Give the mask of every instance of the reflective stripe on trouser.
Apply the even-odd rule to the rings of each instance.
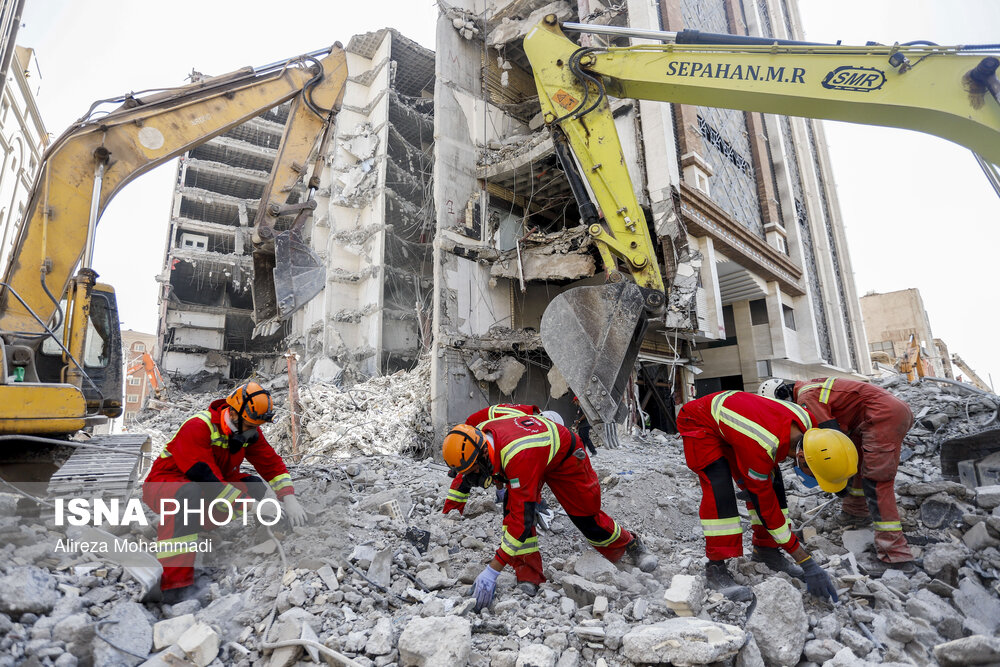
[[[842,507],[845,512],[856,516],[872,516],[875,533],[875,548],[879,559],[885,562],[904,562],[914,560],[903,532],[894,489],[894,480],[876,481],[861,478],[858,474],[851,482],[852,487],[860,486],[865,494],[861,497],[849,496],[842,501]]]
[[[581,459],[574,456],[566,457],[555,467],[546,470],[541,481],[548,486],[571,520],[589,543],[610,562],[617,562],[625,553],[625,548],[633,539],[632,534],[601,509],[601,491],[598,477],[592,466],[588,454]],[[518,581],[526,581],[539,584],[545,581],[542,571],[542,561],[540,552],[534,551],[523,556],[512,557],[504,551],[505,561],[513,567]]]
[[[701,487],[702,496],[699,513],[705,538],[706,554],[710,560],[721,560],[743,555],[742,532],[732,476],[728,461],[724,458],[720,458],[704,468],[696,471]]]
[[[463,503],[467,502],[469,495],[468,493],[464,493],[456,489],[450,489],[445,499],[458,503]]]
[[[755,495],[747,491],[751,498],[746,505],[750,516],[753,535],[752,544],[756,546],[773,548],[782,546],[788,542],[791,537],[791,531],[788,516],[787,500],[780,468],[776,466],[773,470],[772,477],[772,485],[785,520],[784,525],[773,531],[767,530],[760,518],[757,511],[758,502]]]

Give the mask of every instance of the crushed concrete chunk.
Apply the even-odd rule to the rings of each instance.
[[[435,667],[439,665],[456,665],[465,664],[471,651],[471,624],[467,619],[450,615],[441,617],[421,617],[410,620],[399,637],[398,648],[400,655],[400,664],[405,667]]]
[[[962,667],[974,665],[992,664],[1000,661],[1000,642],[997,638],[980,635],[969,636],[934,646],[933,651],[935,657],[943,667]]]
[[[757,605],[746,626],[747,631],[753,634],[767,664],[782,665],[794,665],[800,660],[809,626],[804,607],[802,592],[785,580],[774,576],[753,587],[757,600]]]
[[[148,655],[152,646],[152,628],[141,605],[131,601],[117,603],[106,620],[115,622],[102,625],[101,634],[117,645],[137,655]],[[94,663],[100,665],[137,665],[144,660],[114,649],[111,645],[99,638],[95,637],[92,644],[93,648]]]
[[[0,578],[0,611],[15,616],[26,613],[45,614],[51,611],[61,596],[56,589],[56,580],[45,570],[32,566],[14,567],[4,576]]]
[[[703,578],[698,576],[677,574],[673,576],[670,588],[664,592],[664,599],[668,608],[673,609],[678,616],[695,616],[700,611],[705,592],[705,583]]]
[[[707,664],[730,659],[735,656],[746,641],[746,633],[738,627],[696,618],[676,618],[654,624],[634,628],[623,637],[623,654],[634,663],[669,663],[682,667]]]
[[[220,638],[211,626],[203,622],[199,622],[188,629],[177,639],[177,644],[185,653],[190,661],[199,667],[205,667],[213,661],[218,654],[220,645]]]
[[[158,622],[153,627],[153,646],[154,650],[160,650],[176,643],[183,633],[195,624],[196,620],[193,614],[185,614],[185,615]]]
[[[515,667],[555,667],[556,663],[556,653],[549,647],[542,644],[531,644],[521,649],[516,660]]]

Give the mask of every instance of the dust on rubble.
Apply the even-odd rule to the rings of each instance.
[[[623,434],[621,449],[601,449],[592,460],[602,484],[603,508],[624,527],[639,533],[660,560],[659,569],[646,575],[628,563],[610,564],[592,550],[547,490],[543,493],[556,515],[550,529],[538,534],[548,580],[532,598],[518,590],[509,569],[500,576],[496,603],[481,614],[472,613],[469,586],[498,546],[503,513],[491,490],[473,490],[464,515],[440,513],[450,478],[429,455],[434,449],[428,416],[427,368],[346,387],[327,382],[303,386],[302,461],[290,466],[297,493],[311,516],[308,527],[275,531],[288,566],[283,568],[278,546],[261,526],[221,528],[211,534],[222,558],[199,573],[193,599],[174,605],[133,606],[139,587],[117,567],[88,554],[53,553],[48,544],[58,535],[40,519],[25,525],[0,524],[5,536],[0,578],[0,664],[18,664],[33,655],[62,666],[105,659],[112,650],[93,634],[97,619],[128,619],[130,631],[118,637],[121,645],[144,655],[166,650],[157,665],[184,657],[195,664],[286,665],[309,659],[309,647],[264,648],[263,632],[272,607],[277,613],[267,641],[311,638],[357,665],[631,665],[668,661],[676,665],[735,664],[968,664],[997,655],[1000,624],[1000,510],[1000,489],[974,491],[941,478],[937,454],[946,437],[980,431],[995,415],[995,398],[971,399],[958,388],[898,383],[886,385],[919,412],[948,411],[949,422],[931,430],[919,420],[908,436],[897,486],[905,531],[922,565],[913,576],[881,567],[871,550],[870,529],[840,526],[837,502],[816,512],[829,498],[786,474],[791,524],[805,527],[809,549],[834,578],[843,602],[835,607],[807,595],[801,583],[742,557],[731,564],[735,578],[757,594],[754,603],[734,603],[703,587],[704,551],[698,512],[701,496],[696,476],[684,466],[681,439],[658,432]],[[217,396],[174,397],[175,407],[145,415],[143,424],[162,442],[190,414]],[[280,419],[269,429],[268,438],[287,456],[289,445],[287,406],[279,399]],[[152,527],[125,534],[137,542],[155,539]],[[11,601],[16,596],[33,600],[30,610]],[[119,653],[121,662],[142,662]]]

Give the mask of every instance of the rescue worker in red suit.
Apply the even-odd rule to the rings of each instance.
[[[880,560],[900,569],[913,570],[914,558],[903,533],[894,488],[903,439],[913,424],[913,415],[908,405],[883,389],[868,383],[838,378],[819,378],[795,383],[774,379],[763,382],[759,393],[800,404],[816,416],[820,427],[839,429],[851,439],[857,450],[860,468],[847,487],[842,504],[842,520],[857,526],[874,520],[876,554]]]
[[[473,590],[477,610],[490,605],[494,596],[497,577],[506,565],[512,565],[520,589],[533,596],[544,579],[535,526],[534,515],[541,497],[542,484],[547,484],[572,521],[591,544],[611,562],[618,562],[626,552],[640,569],[647,572],[654,570],[658,561],[645,547],[641,540],[619,525],[601,510],[599,481],[591,465],[585,448],[579,438],[564,427],[540,415],[510,415],[487,420],[477,428],[467,423],[455,426],[446,436],[443,445],[443,458],[453,473],[460,474],[474,486],[502,485],[507,489],[501,543],[492,560],[477,577]]]
[[[535,415],[540,414],[538,406],[519,404],[497,404],[475,412],[466,420],[465,424],[478,428],[489,420],[506,416]],[[464,510],[473,484],[461,474],[456,474],[450,486],[443,509],[444,515],[456,509],[460,514],[464,514]],[[497,488],[498,502],[502,501],[501,489]]]
[[[802,440],[805,433],[816,435],[812,418],[805,409],[793,404],[739,391],[726,391],[712,394],[686,403],[679,412],[676,425],[682,436],[686,465],[698,475],[703,494],[699,514],[706,543],[708,585],[734,600],[750,600],[750,589],[738,585],[727,568],[726,559],[743,555],[742,532],[733,480],[746,498],[753,534],[753,559],[764,563],[773,570],[784,572],[806,581],[809,592],[837,600],[836,591],[828,574],[815,563],[792,531],[787,516],[787,502],[779,465]],[[781,553],[781,548],[790,554],[797,564],[790,563]],[[821,440],[831,432],[818,434]]]
[[[291,478],[281,457],[276,453],[260,431],[260,425],[273,419],[272,398],[258,383],[251,382],[237,388],[225,399],[213,401],[206,410],[197,413],[184,422],[154,463],[143,485],[143,501],[161,519],[157,531],[157,556],[163,568],[159,591],[155,589],[147,595],[147,601],[155,601],[164,592],[187,587],[194,583],[194,565],[196,552],[187,550],[197,543],[199,531],[211,529],[228,519],[228,512],[222,510],[227,504],[236,517],[254,505],[237,500],[252,498],[255,503],[265,497],[268,484],[282,504],[282,512],[292,525],[303,525],[306,514],[295,497]],[[246,458],[262,477],[242,473],[239,468]],[[206,507],[204,521],[197,514],[184,512],[185,507],[195,508]],[[214,515],[208,516],[208,504],[219,498],[226,504],[216,503]],[[163,598],[180,599],[181,590]],[[175,514],[170,514],[177,504],[164,501],[178,501],[180,510]]]

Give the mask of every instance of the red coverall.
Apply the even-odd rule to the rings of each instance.
[[[767,398],[746,392],[727,391],[712,394],[686,403],[679,412],[677,426],[683,440],[686,463],[698,475],[702,491],[702,500],[699,513],[706,542],[706,554],[710,560],[721,560],[742,555],[742,531],[732,479],[752,496],[747,505],[751,519],[754,546],[781,547],[790,553],[800,546],[787,521],[787,502],[778,463],[789,453],[791,425],[795,424],[804,433],[814,423],[807,411],[792,403]]]
[[[539,414],[539,410],[537,406],[521,404],[498,404],[481,410],[474,413],[467,419],[465,423],[479,429],[486,421],[500,417]],[[472,485],[465,480],[463,476],[459,474],[453,480],[450,486],[443,509],[444,514],[457,509],[460,514],[464,514],[464,510],[469,497],[469,493]]]
[[[170,546],[196,544],[200,527],[210,531],[215,525],[209,520],[200,525],[195,515],[184,516],[184,500],[194,509],[202,499],[206,508],[214,498],[221,498],[232,504],[240,497],[253,497],[256,502],[264,497],[266,489],[260,478],[238,471],[245,457],[270,485],[279,499],[295,492],[284,462],[268,443],[258,427],[258,439],[252,444],[230,448],[228,436],[222,430],[222,412],[227,406],[224,399],[210,403],[209,410],[200,412],[185,421],[154,463],[143,485],[143,502],[161,518],[157,531],[158,558],[164,569],[161,581],[161,591],[191,585],[194,581],[195,551],[184,552],[184,545],[171,550]],[[181,510],[176,514],[162,514],[160,503],[168,498],[181,501]],[[217,513],[216,522],[228,518],[226,512]],[[242,509],[242,502],[233,505],[234,516]],[[171,502],[166,509],[174,510]]]
[[[876,551],[880,559],[889,563],[912,561],[913,557],[903,533],[895,496],[894,485],[903,439],[915,421],[910,408],[886,390],[868,383],[836,378],[819,378],[795,383],[793,399],[809,410],[820,423],[836,421],[826,426],[837,428],[849,436],[857,448],[859,460],[858,474],[849,483],[849,497],[842,502],[844,513],[865,517],[871,513],[874,522]]]
[[[507,487],[501,544],[495,555],[500,561],[513,567],[517,580],[540,584],[545,581],[534,523],[534,515],[543,484],[547,484],[570,518],[591,545],[612,562],[617,562],[624,555],[626,545],[632,541],[632,535],[601,510],[600,485],[584,446],[577,436],[564,427],[541,417],[525,415],[491,419],[480,428],[493,440],[493,468]]]

